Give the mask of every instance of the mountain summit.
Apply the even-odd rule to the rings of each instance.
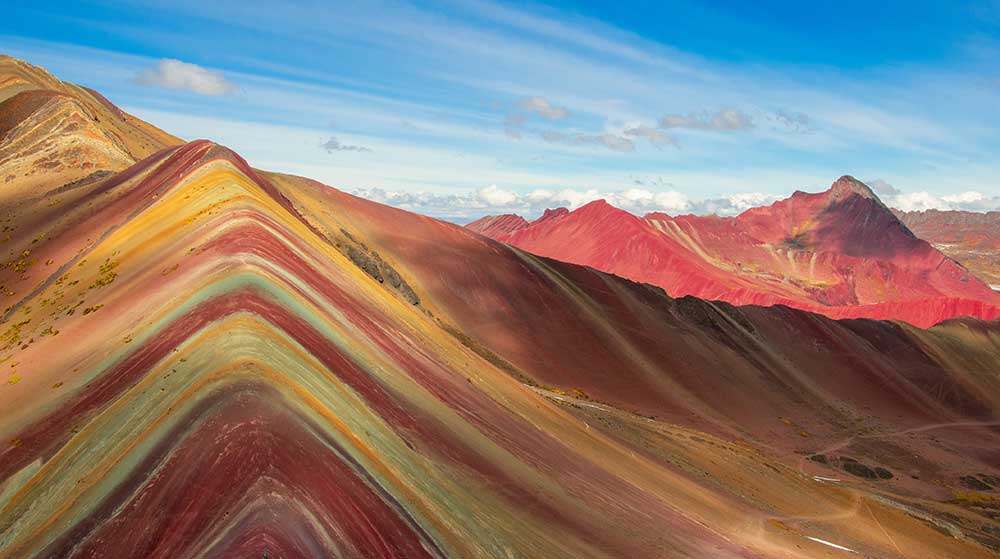
[[[828,192],[832,196],[841,198],[853,195],[859,196],[880,201],[872,189],[862,182],[849,175],[845,175],[834,182]]]

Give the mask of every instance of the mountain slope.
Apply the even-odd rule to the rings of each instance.
[[[815,194],[800,193],[770,206],[754,208],[734,218],[688,215],[673,217],[656,212],[639,219],[600,200],[554,219],[542,220],[512,232],[489,235],[534,253],[584,265],[665,288],[673,296],[689,295],[739,304],[787,305],[837,318],[860,317],[900,319],[926,327],[951,317],[967,315],[987,319],[1000,317],[1000,296],[962,267],[914,235],[862,183],[844,176],[826,192]]]
[[[671,299],[658,288],[520,251],[451,224],[380,205],[307,179],[259,171],[222,145],[200,140],[158,152],[123,171],[61,189],[70,204],[19,191],[0,278],[7,301],[2,320],[0,406],[0,557],[719,557],[804,558],[845,556],[825,540],[876,557],[991,557],[1000,546],[990,511],[997,471],[1000,340],[999,323],[958,319],[925,331],[899,323],[833,320],[788,308],[738,307],[691,298]]]
[[[0,54],[0,177],[0,203],[10,198],[15,187],[29,191],[43,187],[69,183],[98,173],[117,172],[165,147],[182,143],[178,139],[122,111],[95,91],[58,80],[45,70]]]
[[[927,210],[918,212],[897,212],[898,217],[921,238],[926,240],[939,250],[962,264],[977,276],[996,289],[1000,284],[1000,212],[982,212]]]

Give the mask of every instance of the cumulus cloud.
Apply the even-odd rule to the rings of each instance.
[[[525,98],[518,102],[517,107],[523,111],[535,114],[540,117],[546,120],[553,121],[561,120],[567,118],[570,113],[566,107],[558,106],[551,104],[547,99],[537,96]]]
[[[938,195],[923,191],[901,192],[895,195],[882,197],[883,201],[890,206],[903,211],[920,211],[932,209],[945,210],[960,210],[981,212],[988,211],[1000,211],[1000,196],[990,196],[977,191],[970,191],[949,195]]]
[[[1000,196],[986,194],[976,191],[968,191],[952,194],[934,194],[927,191],[904,191],[881,179],[875,179],[866,182],[886,205],[904,211],[921,211],[933,209],[943,210],[988,211],[1000,211]]]
[[[512,191],[499,188],[495,185],[491,185],[481,189],[476,192],[477,197],[489,206],[505,206],[514,203],[518,198],[517,194]]]
[[[704,112],[685,115],[673,114],[664,115],[660,120],[660,127],[665,129],[680,128],[722,131],[729,131],[747,129],[754,126],[751,117],[738,109],[727,108],[713,113]]]
[[[733,216],[753,207],[773,203],[779,196],[754,192],[693,201],[684,193],[671,189],[667,190],[637,187],[614,191],[603,191],[596,189],[537,189],[523,194],[491,185],[474,191],[460,194],[444,194],[413,191],[388,191],[378,188],[354,190],[354,194],[394,206],[463,224],[489,214],[516,213],[530,219],[537,217],[546,209],[560,207],[575,209],[595,200],[603,199],[614,206],[640,216],[656,211],[676,215],[688,213]],[[647,181],[647,184],[670,184],[660,181]]]
[[[145,70],[135,77],[134,81],[140,85],[155,86],[170,89],[185,90],[204,95],[221,95],[235,91],[236,85],[226,80],[221,73],[208,70],[198,65],[187,63],[174,59],[164,59],[159,61],[156,67]]]
[[[751,208],[772,204],[784,197],[776,195],[753,192],[751,193],[739,193],[727,196],[700,200],[692,204],[691,213],[700,214],[714,214],[722,216],[732,216],[737,215]]]
[[[355,145],[342,144],[336,137],[331,137],[325,142],[319,145],[329,153],[340,151],[368,152],[372,152],[373,150],[367,147]]]
[[[431,193],[412,190],[388,191],[376,188],[356,190],[357,195],[416,212],[464,224],[489,214],[516,213],[528,219],[537,218],[546,209],[560,207],[574,209],[601,198],[612,205],[640,216],[656,211],[675,215],[686,214],[735,216],[751,208],[768,205],[788,196],[783,193],[743,192],[720,196],[693,198],[679,191],[678,187],[661,176],[629,176],[629,187],[620,189],[574,188],[543,188],[522,192],[492,184],[475,190],[450,194]],[[879,178],[867,182],[888,206],[907,211],[934,209],[949,209],[973,211],[1000,210],[1000,196],[973,190],[951,194],[934,194],[924,191],[908,192]]]
[[[663,211],[669,213],[685,212],[691,208],[691,204],[686,195],[677,191],[666,191],[658,192],[636,188],[632,188],[616,193],[612,193],[605,197],[611,205],[642,214],[652,211]]]

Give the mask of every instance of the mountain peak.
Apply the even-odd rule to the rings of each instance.
[[[528,226],[529,222],[522,217],[516,214],[498,214],[485,216],[466,225],[467,228],[481,234],[491,237],[515,232]]]
[[[611,204],[605,198],[599,198],[591,201],[577,208],[569,213],[578,213],[589,214],[593,213],[598,214],[604,214],[621,212],[625,213],[629,213]]]
[[[880,201],[875,193],[864,183],[849,175],[844,175],[833,183],[829,191],[831,195],[838,198],[842,198],[853,194],[863,197]]]
[[[565,207],[560,207],[556,208],[549,208],[544,210],[543,214],[532,223],[536,223],[563,216],[569,213],[569,210]]]
[[[581,206],[568,214],[589,219],[619,218],[625,216],[640,219],[629,212],[613,205],[603,199],[596,199]]]

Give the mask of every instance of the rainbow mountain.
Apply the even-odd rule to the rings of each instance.
[[[995,519],[1000,487],[1000,322],[952,319],[926,331],[901,322],[833,319],[786,307],[738,306],[688,297],[672,298],[656,287],[525,252],[452,224],[381,205],[310,180],[255,169],[234,152],[207,140],[183,142],[121,112],[92,116],[113,105],[16,60],[0,63],[1,152],[10,175],[2,199],[4,267],[0,402],[0,558],[54,557],[405,557],[717,557],[721,558],[904,557],[996,557],[1000,525]],[[82,146],[124,145],[141,134],[152,139],[118,158],[92,159]],[[50,166],[39,172],[31,146],[43,146]],[[45,102],[24,105],[33,91],[54,91]],[[76,107],[54,119],[52,102]],[[37,141],[17,144],[29,129]]]

